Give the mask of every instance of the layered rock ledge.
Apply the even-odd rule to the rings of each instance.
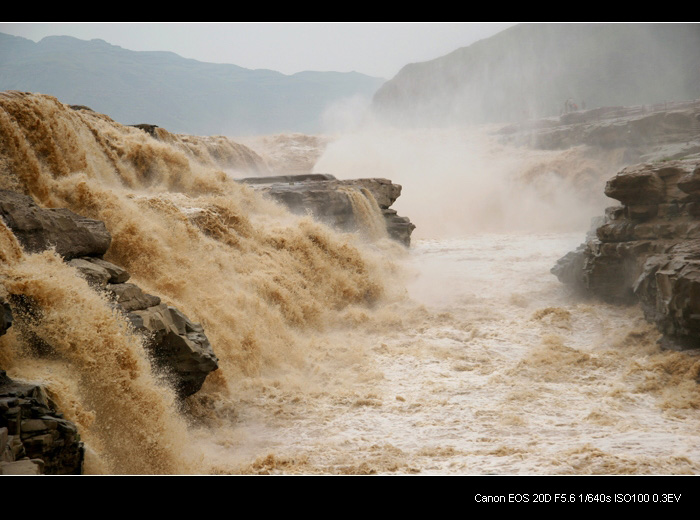
[[[285,206],[294,213],[300,214],[311,213],[313,217],[341,231],[354,231],[362,229],[364,218],[358,205],[353,203],[353,194],[359,194],[377,206],[384,219],[388,236],[409,247],[411,234],[415,228],[408,218],[399,216],[391,206],[400,196],[402,187],[387,179],[377,178],[370,178],[347,180],[339,180],[329,174],[304,174],[302,175],[282,175],[267,177],[255,177],[242,179],[238,181],[247,184]]]
[[[82,470],[85,450],[76,426],[72,422],[65,420],[40,384],[24,383],[11,380],[4,371],[0,370],[0,475],[32,475],[43,474],[58,475],[81,474]]]
[[[552,271],[561,281],[584,293],[596,296],[613,303],[641,303],[646,319],[655,323],[663,335],[662,344],[669,348],[700,348],[700,157],[696,156],[690,159],[638,165],[624,169],[606,183],[605,195],[622,203],[607,209],[603,218],[596,222],[595,230],[577,250],[568,254],[557,262]]]
[[[165,374],[181,397],[192,395],[199,390],[208,374],[218,368],[218,360],[201,326],[191,321],[180,311],[161,302],[160,297],[144,293],[136,284],[128,283],[130,276],[126,270],[101,258],[111,244],[111,237],[103,222],[83,217],[67,210],[41,208],[29,197],[13,192],[0,190],[0,215],[27,253],[39,252],[52,247],[96,290],[106,294],[114,307],[121,311],[131,323],[135,332],[141,335],[148,353],[159,373]],[[3,304],[3,323],[11,323],[11,306],[21,308],[24,315],[40,315],[30,309],[34,304],[22,295],[7,295],[8,302]],[[51,352],[52,348],[25,331],[25,337],[39,354]]]
[[[557,150],[583,145],[602,150],[624,149],[627,163],[680,159],[700,152],[700,99],[691,101],[662,103],[654,105],[603,107],[566,113],[556,117],[511,124],[503,127],[497,132],[505,143],[528,146],[536,149]]]

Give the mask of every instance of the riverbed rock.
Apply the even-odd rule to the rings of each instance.
[[[202,326],[192,322],[176,308],[161,304],[145,308],[127,312],[127,316],[135,330],[144,335],[152,359],[165,376],[171,378],[180,398],[195,394],[201,387],[208,374],[218,368],[218,360],[205,334]]]
[[[95,289],[107,294],[113,306],[123,313],[132,324],[136,333],[143,336],[145,346],[159,373],[167,375],[169,380],[181,397],[189,396],[199,390],[208,374],[218,367],[218,360],[201,326],[192,322],[176,308],[162,304],[160,297],[143,292],[141,288],[132,283],[126,283],[130,276],[126,270],[101,258],[111,242],[111,236],[102,222],[77,215],[67,210],[41,208],[29,197],[9,191],[0,191],[0,214],[27,253],[39,252],[54,246],[68,264]],[[12,322],[12,305],[23,316],[30,319],[41,319],[41,311],[33,301],[23,295],[7,295],[7,302],[0,300],[0,332],[4,332]],[[54,349],[25,326],[20,332],[25,341],[37,355],[54,355]]]
[[[47,209],[39,207],[30,197],[7,190],[0,190],[0,216],[15,235],[26,252],[35,253],[54,247],[57,253],[66,259],[84,256],[101,256],[105,254],[111,242],[111,237],[103,222],[78,215],[67,209]]]
[[[375,178],[367,178],[347,180],[339,180],[329,174],[304,174],[240,179],[239,182],[251,185],[255,189],[287,207],[292,213],[303,214],[310,213],[313,217],[341,231],[356,231],[361,229],[363,220],[352,200],[350,193],[371,194],[371,204],[376,204],[384,219],[388,236],[409,247],[411,234],[416,226],[406,217],[398,216],[396,211],[389,208],[401,194],[401,186],[393,183],[389,179]]]
[[[11,325],[13,320],[11,308],[10,304],[5,301],[3,297],[0,296],[0,336],[4,335]]]
[[[700,166],[700,156],[689,159],[638,165],[624,169],[608,182],[605,189],[605,194],[620,201],[623,205],[608,208],[604,220],[580,247],[559,260],[551,270],[560,280],[584,293],[591,294],[613,303],[640,303],[648,320],[655,323],[664,337],[663,344],[673,348],[700,347],[700,209],[698,205]]]
[[[82,257],[69,260],[67,264],[78,270],[81,276],[87,280],[90,284],[98,288],[103,288],[110,284],[121,284],[127,281],[130,277],[129,273],[124,269],[116,265],[99,258],[93,257]]]
[[[44,474],[57,475],[81,474],[84,460],[84,447],[75,424],[65,419],[62,414],[57,412],[55,404],[51,401],[43,387],[37,384],[14,381],[8,377],[4,371],[0,370],[0,475]]]

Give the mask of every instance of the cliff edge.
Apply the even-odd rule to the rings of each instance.
[[[624,169],[606,183],[605,195],[622,203],[606,209],[605,216],[596,223],[595,230],[577,250],[566,255],[551,270],[560,280],[582,293],[596,296],[613,303],[641,303],[646,319],[656,324],[663,336],[662,345],[668,348],[700,348],[700,154],[686,159],[636,165]]]

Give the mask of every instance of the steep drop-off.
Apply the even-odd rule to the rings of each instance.
[[[584,244],[561,259],[551,271],[562,281],[582,292],[594,295],[615,303],[629,303],[640,302],[648,320],[655,323],[664,336],[663,343],[669,347],[700,347],[700,311],[698,266],[700,231],[698,203],[700,199],[700,163],[697,156],[683,160],[639,165],[624,169],[609,181],[605,188],[606,195],[620,201],[622,205],[608,208],[604,217]]]
[[[0,188],[30,195],[41,207],[66,209],[104,223],[112,238],[104,259],[129,271],[133,282],[202,324],[219,360],[219,369],[208,377],[201,391],[180,404],[173,390],[155,374],[138,335],[132,333],[126,317],[112,307],[104,294],[94,290],[77,271],[52,250],[31,254],[21,249],[6,227],[0,247],[0,279],[5,293],[25,295],[41,309],[40,319],[16,311],[13,325],[0,340],[0,366],[14,379],[41,381],[65,416],[76,424],[86,447],[86,471],[128,473],[186,473],[215,471],[202,461],[202,454],[189,442],[188,417],[203,425],[231,412],[230,400],[250,385],[251,378],[275,377],[274,373],[309,373],[320,381],[334,377],[321,360],[331,346],[322,339],[325,329],[352,324],[354,309],[369,308],[391,293],[384,281],[391,264],[361,247],[356,235],[341,235],[307,218],[296,217],[230,177],[210,152],[197,154],[187,139],[158,132],[158,140],[142,128],[124,127],[108,117],[83,108],[73,109],[52,97],[10,92],[0,93]],[[52,346],[53,355],[39,358],[18,332],[24,327]],[[250,153],[237,148],[233,165],[242,173],[250,173]],[[187,417],[180,413],[183,406],[190,411]]]

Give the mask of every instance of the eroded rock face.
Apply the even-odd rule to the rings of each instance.
[[[201,325],[192,322],[176,308],[161,304],[143,309],[138,309],[128,313],[127,315],[135,330],[143,334],[147,339],[147,346],[156,365],[168,375],[174,374],[174,386],[181,397],[192,395],[200,389],[207,375],[218,368],[218,360],[214,353]]]
[[[201,388],[208,374],[218,368],[218,360],[209,341],[200,325],[192,322],[179,310],[161,303],[160,297],[143,292],[141,288],[132,283],[125,283],[129,278],[129,274],[123,269],[102,259],[83,258],[72,260],[68,263],[76,268],[85,279],[98,290],[106,292],[117,309],[124,313],[136,332],[144,338],[144,344],[156,369],[170,381],[180,397],[186,397],[195,393]]]
[[[508,125],[498,132],[506,142],[544,149],[565,149],[574,146],[586,145],[605,149],[620,148],[628,149],[630,155],[640,157],[636,160],[657,160],[665,157],[678,158],[697,153],[700,149],[700,100],[627,107],[605,107],[569,113],[556,117]]]
[[[309,212],[317,219],[341,231],[354,231],[362,227],[362,219],[352,202],[349,190],[360,192],[367,190],[375,201],[384,218],[388,235],[406,246],[410,246],[410,236],[415,227],[408,218],[398,216],[396,211],[389,208],[401,194],[401,186],[393,183],[387,179],[373,178],[346,180],[338,180],[330,174],[307,174],[243,179],[239,181],[251,185],[256,189],[264,193],[276,201],[283,204],[294,213],[303,214]]]
[[[111,241],[111,236],[102,222],[84,218],[66,210],[42,209],[30,197],[7,191],[0,191],[0,213],[27,252],[38,252],[53,246],[66,260],[94,289],[107,293],[114,306],[126,315],[137,333],[143,336],[145,346],[158,371],[166,374],[180,396],[185,397],[198,391],[209,373],[218,368],[218,360],[201,326],[192,322],[177,309],[162,304],[159,297],[145,293],[135,284],[127,282],[131,276],[126,270],[101,258]],[[30,300],[22,295],[8,295],[9,304],[2,302],[0,328],[7,328],[11,322],[11,305],[21,307],[22,314],[40,319],[41,313]],[[39,355],[52,353],[53,348],[26,330],[25,339]]]
[[[35,474],[65,475],[82,473],[84,447],[76,426],[71,422],[64,419],[41,386],[30,383],[21,383],[10,379],[4,371],[0,370],[0,475]]]
[[[111,242],[111,237],[103,222],[78,215],[67,209],[44,209],[35,204],[31,198],[11,191],[0,190],[0,216],[15,235],[26,252],[35,253],[54,247],[57,253],[67,259],[83,256],[102,256],[108,249]]]
[[[700,347],[700,157],[692,159],[640,165],[624,169],[608,182],[605,189],[605,194],[620,201],[623,205],[608,208],[604,220],[584,244],[558,261],[552,272],[563,282],[571,285],[581,291],[617,303],[641,302],[647,319],[656,323],[668,346]]]

